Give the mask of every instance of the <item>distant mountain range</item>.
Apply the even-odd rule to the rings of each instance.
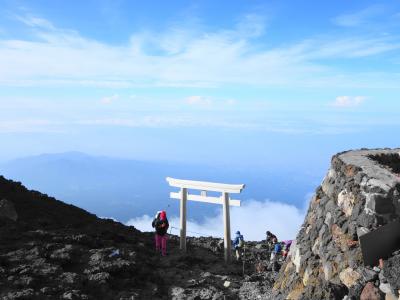
[[[325,171],[318,173],[307,173],[307,170],[248,170],[222,166],[217,167],[161,162],[140,161],[88,155],[80,152],[69,152],[56,154],[46,154],[21,158],[0,164],[0,174],[10,179],[20,181],[30,189],[39,190],[66,202],[79,206],[101,217],[111,217],[123,222],[131,218],[141,216],[145,214],[153,215],[155,211],[162,209],[168,209],[169,215],[179,215],[179,209],[178,201],[169,199],[169,193],[172,189],[165,180],[167,176],[186,179],[222,182],[227,183],[245,183],[246,187],[243,193],[237,197],[243,200],[250,199],[260,200],[269,199],[293,204],[300,206],[304,204],[306,194],[313,191],[320,182]],[[217,207],[213,205],[194,203],[190,203],[188,207],[190,216],[193,220],[199,220],[206,215],[214,215]]]

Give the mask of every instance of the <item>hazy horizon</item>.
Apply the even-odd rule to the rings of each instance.
[[[306,210],[308,202],[315,188],[320,182],[325,170],[315,174],[304,172],[300,170],[278,170],[242,169],[217,166],[213,167],[173,163],[150,162],[118,159],[107,157],[98,157],[78,152],[56,154],[45,154],[17,159],[0,165],[0,174],[7,178],[22,182],[27,188],[40,191],[67,203],[73,204],[101,217],[107,217],[136,227],[141,230],[151,230],[151,217],[157,210],[166,209],[171,222],[171,229],[176,231],[179,226],[179,201],[169,198],[169,192],[174,191],[165,180],[167,176],[184,179],[201,180],[226,183],[245,183],[246,187],[241,194],[234,197],[242,201],[242,206],[231,208],[233,228],[241,228],[249,238],[262,239],[267,228],[274,228],[275,232],[284,234],[288,239],[295,234]],[[191,202],[188,205],[189,223],[188,228],[189,234],[221,236],[222,212],[220,205]],[[258,219],[259,227],[251,229],[255,223],[254,218]],[[285,226],[279,226],[283,219],[287,219]]]

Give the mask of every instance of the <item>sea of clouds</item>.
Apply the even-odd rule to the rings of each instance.
[[[278,236],[279,240],[286,240],[295,238],[303,222],[308,204],[301,208],[286,203],[268,200],[260,201],[252,200],[242,201],[242,207],[230,207],[232,237],[238,229],[243,234],[246,240],[256,241],[265,239],[265,231],[269,230]],[[206,217],[200,222],[192,221],[188,215],[187,228],[187,236],[204,236],[223,237],[223,215],[222,208],[219,208],[217,215],[210,217]],[[148,232],[154,230],[151,225],[154,216],[145,215],[140,217],[130,219],[126,224],[134,227],[142,231]],[[169,216],[170,229],[169,232],[178,236],[180,224],[179,216]],[[307,194],[307,198],[312,197]]]

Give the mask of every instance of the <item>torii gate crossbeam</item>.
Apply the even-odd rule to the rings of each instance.
[[[231,260],[231,241],[230,218],[229,206],[240,206],[240,200],[233,200],[229,198],[229,193],[241,193],[245,186],[244,184],[227,184],[208,182],[184,180],[167,177],[166,179],[170,186],[181,188],[179,193],[171,192],[169,197],[175,199],[180,199],[180,249],[186,252],[186,217],[187,207],[186,209],[187,200],[203,202],[223,205],[224,231],[224,253],[225,261],[228,262]],[[218,192],[222,193],[221,197],[210,197],[206,195],[207,191]],[[189,194],[188,189],[201,191],[200,195]]]

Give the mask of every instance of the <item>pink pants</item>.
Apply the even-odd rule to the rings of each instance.
[[[160,248],[163,256],[167,255],[166,254],[167,242],[167,235],[161,236],[157,234],[155,235],[156,251],[160,251]]]

